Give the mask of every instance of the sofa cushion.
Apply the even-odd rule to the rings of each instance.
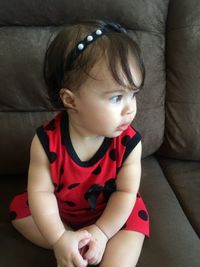
[[[169,183],[176,195],[184,211],[193,227],[199,236],[200,238],[200,178],[200,163],[193,161],[185,161],[169,159],[160,156],[159,161],[164,173],[166,176]]]
[[[22,237],[12,226],[11,224],[0,223],[1,242],[0,247],[1,249],[0,266],[5,267],[10,267],[14,266],[21,267],[32,267],[36,266],[41,267],[57,267],[56,263],[55,258],[52,251],[41,248],[38,247]]]
[[[138,267],[151,266],[163,266],[161,267],[178,266],[184,267],[193,266],[199,266],[200,241],[178,202],[177,199],[167,181],[157,161],[154,157],[146,158],[142,163],[142,176],[140,192],[146,203],[150,216],[150,239],[146,239],[142,253],[142,255],[139,260]]]
[[[199,91],[200,77],[199,73],[200,63],[200,9],[199,0],[187,1],[189,0],[174,0],[170,2],[167,33],[167,83],[166,106],[166,119],[165,138],[161,153],[166,156],[179,159],[200,160],[200,144],[199,140],[200,132],[200,121],[199,117],[200,113],[200,95]]]
[[[16,173],[27,172],[27,160],[29,157],[29,151],[30,143],[35,131],[36,127],[50,117],[54,109],[48,99],[47,92],[42,75],[42,68],[45,51],[49,41],[62,27],[66,23],[83,19],[89,19],[93,18],[111,20],[116,21],[128,29],[129,34],[136,40],[141,48],[146,68],[146,78],[144,88],[138,96],[138,114],[134,124],[136,128],[140,131],[143,137],[143,156],[149,155],[156,151],[162,142],[164,130],[165,65],[165,30],[168,5],[169,0],[139,1],[126,0],[126,1],[112,0],[95,1],[89,0],[84,2],[80,0],[72,1],[68,0],[50,1],[23,1],[20,5],[18,0],[13,0],[12,5],[7,1],[1,1],[0,6],[0,42],[1,47],[0,58],[1,63],[0,68],[1,85],[0,92],[0,114],[1,126],[6,128],[1,132],[0,150],[4,150],[4,154],[0,163],[0,173]],[[6,167],[11,165],[11,169]]]

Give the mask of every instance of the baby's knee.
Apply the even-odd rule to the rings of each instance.
[[[17,229],[17,230],[23,228],[24,223],[24,219],[15,219],[11,221],[11,223],[13,226],[13,227]]]
[[[34,221],[32,217],[33,216],[29,216],[21,219],[16,219],[12,221],[13,226],[15,227],[17,231],[21,233],[24,237],[33,243],[41,247],[48,249],[52,249],[52,248],[44,238],[41,234]]]
[[[35,227],[33,221],[32,223],[32,219],[30,215],[29,217],[17,219],[12,220],[11,223],[16,230],[24,236],[25,236],[31,232]]]

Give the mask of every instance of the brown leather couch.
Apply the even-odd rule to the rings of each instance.
[[[30,243],[17,233],[10,224],[8,209],[9,203],[14,195],[24,190],[26,186],[30,142],[34,134],[35,128],[51,117],[56,111],[50,104],[42,75],[42,65],[44,57],[44,53],[50,39],[65,24],[76,20],[94,18],[117,21],[127,28],[130,34],[141,46],[146,68],[146,78],[144,88],[138,96],[138,113],[134,126],[141,132],[143,139],[142,181],[140,191],[145,201],[149,211],[151,220],[151,234],[150,239],[146,239],[139,262],[137,267],[200,267],[200,104],[200,0],[108,0],[95,1],[91,0],[55,0],[38,1],[20,0],[5,1],[1,0],[0,5],[0,157],[0,267],[52,267],[56,266],[52,251],[41,249]]]

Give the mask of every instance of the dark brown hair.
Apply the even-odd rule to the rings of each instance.
[[[87,21],[71,25],[67,25],[64,29],[60,31],[48,47],[45,55],[44,68],[44,78],[47,85],[51,102],[57,107],[59,108],[63,107],[59,94],[61,88],[67,88],[73,90],[78,90],[80,86],[90,75],[90,71],[95,64],[103,58],[107,60],[111,73],[116,82],[124,87],[124,83],[120,72],[126,78],[130,86],[129,87],[133,89],[139,87],[135,85],[130,69],[131,57],[136,63],[137,69],[140,71],[141,81],[140,87],[143,85],[145,73],[144,67],[139,48],[135,41],[124,31],[119,32],[115,31],[112,31],[102,36],[88,46],[74,61],[69,69],[65,68],[67,58],[76,45],[88,35],[98,29],[105,27],[106,23],[102,21],[98,21]]]

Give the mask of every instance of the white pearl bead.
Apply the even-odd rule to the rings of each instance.
[[[87,41],[90,42],[93,40],[93,36],[89,35],[88,37],[87,35]]]
[[[97,35],[101,35],[102,33],[102,32],[99,28],[96,32]]]
[[[83,50],[84,48],[84,44],[80,43],[78,46],[79,51],[80,50]]]

